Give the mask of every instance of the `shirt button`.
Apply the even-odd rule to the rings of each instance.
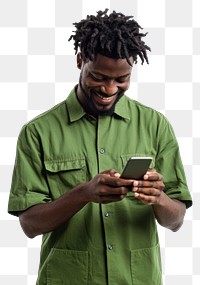
[[[109,213],[107,211],[105,214],[105,217],[109,217]]]
[[[106,153],[105,152],[105,151],[102,147],[100,150],[101,155],[102,154]]]
[[[108,249],[111,250],[113,249],[113,246],[112,245],[108,245]]]

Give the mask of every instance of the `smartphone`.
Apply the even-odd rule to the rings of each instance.
[[[150,165],[152,160],[152,157],[130,157],[125,166],[122,172],[121,177],[121,178],[128,179],[134,179],[139,180],[143,179],[144,174],[146,173],[149,168]]]

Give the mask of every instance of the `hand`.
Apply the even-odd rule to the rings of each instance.
[[[97,175],[87,183],[86,183],[85,187],[84,194],[88,202],[104,203],[102,204],[109,203],[119,201],[126,197],[127,193],[131,188],[133,184],[133,180],[123,179],[119,178],[120,174],[115,171],[114,169],[110,169],[110,170],[105,171]]]
[[[133,185],[133,189],[131,190],[135,193],[135,197],[140,200],[145,204],[149,204],[150,205],[155,204],[159,204],[163,191],[165,187],[162,175],[158,173],[155,169],[150,169],[144,176],[144,180],[139,180],[141,181],[134,180]]]

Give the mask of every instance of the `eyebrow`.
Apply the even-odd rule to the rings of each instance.
[[[99,72],[91,71],[93,72],[89,72],[92,74],[101,76],[105,78],[105,77],[109,79],[113,79],[115,77],[111,77],[106,75]],[[115,78],[123,78],[128,76],[132,74],[130,73],[128,73],[121,76]]]

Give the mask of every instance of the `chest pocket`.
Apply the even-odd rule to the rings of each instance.
[[[57,161],[59,160],[45,161],[45,163],[46,173],[49,186],[53,198],[57,198],[77,185],[81,183],[86,182],[86,165],[85,158],[80,158],[82,159],[69,160]]]

